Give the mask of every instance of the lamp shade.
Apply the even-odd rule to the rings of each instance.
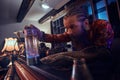
[[[5,42],[4,47],[3,46],[2,52],[6,51],[10,52],[8,51],[15,51],[13,50],[18,51],[19,51],[18,43],[16,38],[5,38]]]

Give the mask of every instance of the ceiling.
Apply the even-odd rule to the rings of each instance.
[[[2,24],[6,24],[11,23],[16,21],[16,17],[20,6],[22,1],[23,0],[0,0],[0,26]]]
[[[38,19],[40,19],[46,14],[53,9],[57,9],[56,10],[63,6],[63,5],[69,1],[71,0],[35,0],[32,6],[26,14],[24,18],[23,19],[23,20],[38,21],[40,20]],[[1,10],[0,15],[0,24],[6,24],[11,22],[15,22],[16,20],[16,18],[18,14],[21,4],[23,0],[0,0],[0,12]],[[44,2],[48,4],[50,7],[49,9],[43,9],[41,6],[42,2],[43,4]]]
[[[42,2],[40,0],[36,0],[30,9],[25,17],[25,20],[30,20],[37,21],[41,18],[47,13],[51,10],[53,9],[51,8],[47,9],[43,9],[41,6]]]

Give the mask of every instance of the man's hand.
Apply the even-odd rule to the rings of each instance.
[[[31,24],[30,26],[25,26],[24,29],[23,34],[24,32],[25,36],[31,36],[31,35],[35,36],[40,40],[42,40],[43,36],[43,32],[38,29],[38,28]]]

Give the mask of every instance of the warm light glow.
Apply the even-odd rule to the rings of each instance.
[[[18,42],[17,44],[17,39],[15,38],[6,38],[5,41],[4,48],[3,46],[2,52],[7,51],[15,51],[13,50],[18,51],[19,51]]]
[[[42,4],[42,7],[45,9],[51,8],[46,4]]]

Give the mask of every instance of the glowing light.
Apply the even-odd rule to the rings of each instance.
[[[42,7],[45,9],[51,8],[46,4],[42,4]]]

